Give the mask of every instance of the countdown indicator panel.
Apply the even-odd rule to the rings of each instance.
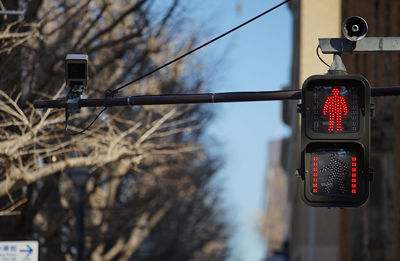
[[[359,167],[360,161],[358,153],[355,151],[343,149],[327,149],[315,149],[310,155],[311,162],[310,163],[311,168],[310,191],[313,195],[328,196],[349,197],[356,196],[359,192],[359,174],[360,176]]]
[[[350,133],[357,133],[360,129],[360,104],[359,100],[360,94],[360,88],[353,86],[313,86],[311,96],[311,130],[315,133],[333,134]]]

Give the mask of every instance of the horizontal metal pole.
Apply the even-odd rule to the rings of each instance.
[[[301,99],[301,90],[289,90],[287,91],[275,91],[253,92],[238,92],[216,93],[186,94],[149,95],[132,96],[108,98],[86,99],[82,99],[78,102],[80,107],[101,107],[124,106],[147,105],[178,104],[220,103],[227,102],[248,102],[261,101],[284,100],[297,100]],[[58,99],[56,100],[36,100],[33,104],[35,108],[65,108],[67,103],[65,99]],[[400,87],[376,87],[371,89],[371,96],[396,96],[400,95]]]
[[[0,10],[0,15],[18,15],[23,16],[25,12],[26,11],[10,10]]]
[[[353,42],[345,38],[320,38],[319,43],[322,53],[326,54],[343,53],[350,53],[373,52],[400,52],[400,37],[366,37],[358,41]]]
[[[98,107],[102,106],[106,107],[117,106],[153,105],[170,104],[188,104],[211,103],[236,102],[264,101],[275,100],[301,99],[301,92],[296,90],[292,90],[288,91],[276,91],[254,92],[238,92],[216,93],[184,94],[149,95],[132,96],[96,99],[82,99],[78,102],[80,107]],[[57,100],[38,100],[34,101],[34,108],[61,108],[66,107],[66,99],[59,99]]]
[[[395,86],[391,87],[375,87],[371,88],[371,96],[375,97],[380,96],[400,96],[400,86]]]

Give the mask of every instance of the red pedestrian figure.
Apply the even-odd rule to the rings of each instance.
[[[346,101],[344,97],[338,94],[340,92],[338,88],[334,88],[333,87],[332,92],[333,95],[327,97],[324,104],[323,109],[323,115],[326,115],[328,112],[329,120],[329,124],[328,131],[334,131],[334,126],[336,122],[336,131],[343,131],[342,126],[342,115],[343,113],[345,117],[348,113],[348,110]]]

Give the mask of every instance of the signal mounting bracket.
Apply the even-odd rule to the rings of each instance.
[[[341,56],[344,53],[371,53],[394,52],[400,52],[400,37],[366,37],[357,41],[351,41],[345,38],[318,38],[320,47],[322,53],[327,54],[333,54],[333,61],[331,66],[328,71],[328,74],[347,74],[346,69],[342,61]]]
[[[345,66],[341,58],[341,53],[334,53],[333,56],[333,61],[328,71],[328,74],[343,75],[347,74],[347,71]]]

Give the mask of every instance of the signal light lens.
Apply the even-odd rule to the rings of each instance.
[[[317,195],[342,196],[350,196],[357,193],[358,182],[357,177],[358,171],[357,167],[352,167],[353,163],[357,164],[357,159],[361,155],[357,155],[357,152],[345,149],[331,149],[322,148],[314,150],[311,154],[311,165],[319,167],[312,167],[312,177],[310,186],[312,194]]]
[[[360,125],[360,113],[359,106],[360,88],[353,86],[315,86],[312,88],[311,101],[311,111],[312,131],[315,133],[330,133],[334,134],[345,133],[355,133],[359,131]]]

